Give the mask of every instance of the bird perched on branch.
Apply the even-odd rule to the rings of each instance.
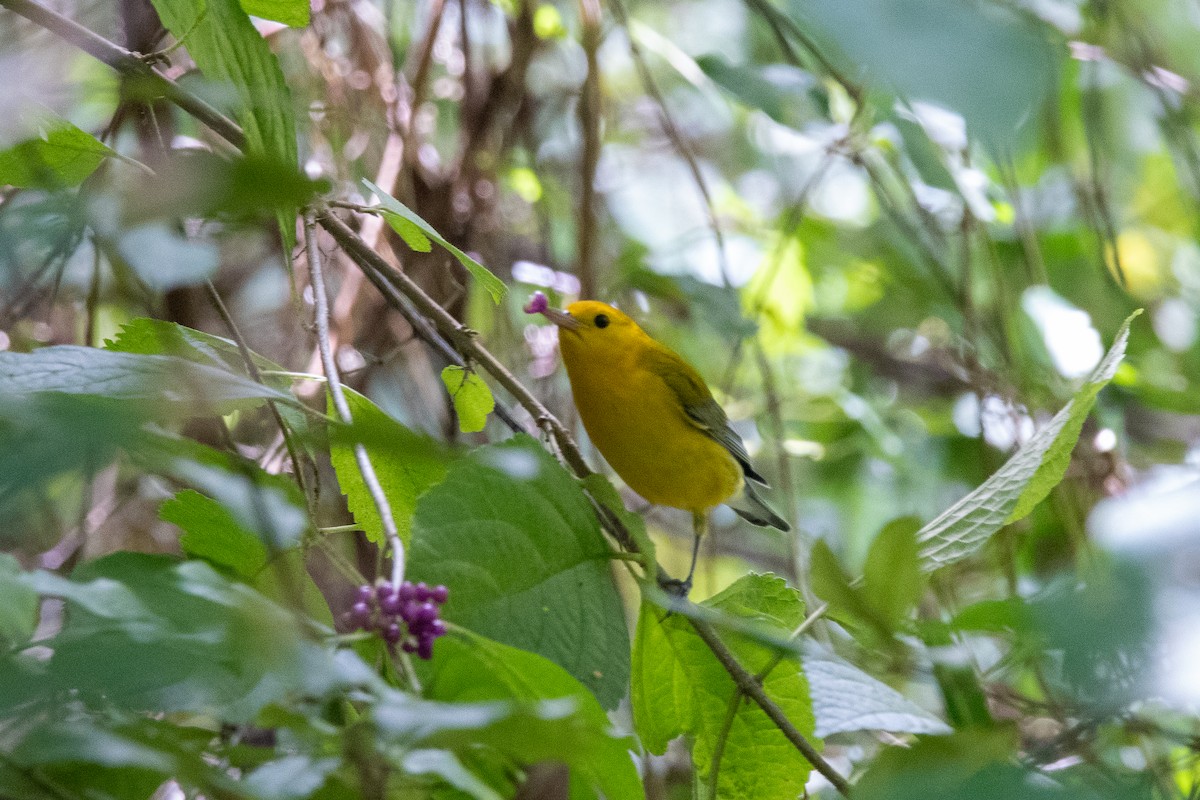
[[[789,524],[765,504],[755,487],[767,483],[753,467],[744,445],[702,377],[681,356],[649,336],[630,317],[610,305],[595,301],[578,301],[561,310],[550,308],[544,295],[538,291],[525,309],[527,313],[540,313],[559,328],[560,349],[579,414],[592,442],[624,482],[647,501],[692,512],[695,537],[690,570],[681,585],[685,593],[690,587],[701,535],[707,530],[709,509],[724,503],[753,524],[789,531]]]

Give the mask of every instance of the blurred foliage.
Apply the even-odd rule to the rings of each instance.
[[[279,0],[71,0],[54,8],[177,83],[185,112],[139,67],[116,72],[19,13],[29,0],[0,0],[0,360],[0,796],[16,798],[681,798],[835,797],[837,791],[739,685],[690,620],[706,619],[760,687],[861,798],[1200,798],[1200,684],[1193,660],[1200,651],[1200,286],[1199,20],[1185,0],[698,0],[694,2]],[[647,505],[607,473],[576,480],[532,396],[583,441],[551,328],[521,311],[534,288],[565,304],[587,290],[622,307],[697,367],[731,417],[795,535],[751,528],[726,509],[714,511],[689,608],[670,605],[604,531],[615,520],[673,576],[687,569],[691,518]],[[357,586],[390,579],[395,555],[359,464],[365,453],[380,476],[412,579],[448,585],[447,633],[425,662],[348,623]],[[337,423],[317,349],[308,258],[323,259],[335,361],[347,385],[352,423]],[[328,204],[396,274],[363,269],[364,257],[299,218]],[[435,304],[468,327],[439,333],[427,318]],[[203,115],[227,116],[243,133],[226,142]],[[497,361],[472,356],[470,342],[484,342]]]

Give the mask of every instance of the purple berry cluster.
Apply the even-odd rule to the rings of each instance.
[[[439,617],[439,607],[447,601],[449,592],[445,585],[430,587],[424,582],[414,584],[404,580],[397,589],[387,582],[377,586],[365,585],[358,587],[355,601],[349,613],[349,620],[356,628],[376,631],[390,644],[400,644],[404,652],[415,653],[422,659],[431,659],[434,640],[446,632],[446,625]]]

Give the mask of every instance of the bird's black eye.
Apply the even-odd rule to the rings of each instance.
[[[594,319],[594,326],[601,329],[608,327],[610,321],[608,316],[603,314],[598,314]]]

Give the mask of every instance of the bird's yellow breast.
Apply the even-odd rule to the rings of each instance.
[[[742,469],[728,451],[689,421],[679,399],[659,374],[638,365],[636,346],[631,346],[625,358],[590,358],[587,349],[574,343],[574,334],[566,332],[560,336],[562,354],[582,422],[595,446],[628,486],[650,502],[698,512],[720,504],[741,490]]]

